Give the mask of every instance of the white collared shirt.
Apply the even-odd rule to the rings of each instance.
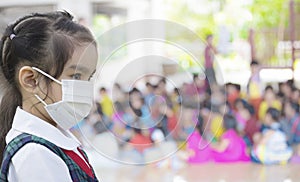
[[[71,182],[72,180],[67,166],[61,158],[44,146],[34,143],[28,143],[19,150],[13,157],[9,167],[8,181],[17,182],[38,182],[42,181],[53,182]],[[42,138],[51,142],[57,146],[64,149],[68,150],[72,150],[77,153],[82,159],[83,157],[76,148],[80,146],[80,142],[68,131],[64,131],[57,128],[43,120],[25,111],[18,107],[15,114],[11,130],[8,133],[6,137],[6,143],[8,143],[16,137],[22,133],[26,133],[34,135]]]

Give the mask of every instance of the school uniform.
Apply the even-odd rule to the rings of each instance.
[[[0,181],[27,182],[34,182],[41,181],[54,182],[89,181],[98,181],[92,168],[89,163],[85,154],[80,148],[80,142],[71,133],[71,132],[60,129],[25,111],[18,107],[16,111],[11,130],[7,133],[6,140],[7,145],[1,167]]]
[[[253,162],[255,162],[265,164],[283,164],[287,163],[290,159],[293,153],[292,149],[288,146],[285,133],[281,130],[281,126],[280,123],[273,123],[272,125],[267,128],[263,130],[262,135],[264,135],[272,129],[273,133],[271,137],[263,144],[261,144],[252,149],[251,154],[251,158]]]
[[[289,140],[289,144],[293,145],[295,144],[299,144],[300,142],[300,118],[299,114],[296,114],[289,122],[288,120],[288,124],[289,132],[288,130],[287,135]]]

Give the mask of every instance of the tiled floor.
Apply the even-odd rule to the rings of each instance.
[[[168,159],[158,162],[161,164],[168,164],[163,161],[172,161],[173,169],[166,167],[161,167],[159,169],[157,164],[143,165],[139,166],[126,164],[123,163],[127,163],[116,159],[119,157],[111,157],[114,156],[120,156],[115,151],[111,144],[107,143],[108,139],[106,135],[103,141],[98,141],[98,143],[104,146],[96,146],[99,148],[103,148],[108,150],[103,150],[86,149],[91,163],[95,168],[98,178],[103,182],[300,182],[300,164],[291,164],[267,166],[251,163],[220,164],[216,164],[212,163],[196,165],[187,165],[182,167],[178,161],[176,164],[176,157],[173,155]],[[127,159],[134,159],[131,155]]]
[[[179,170],[159,169],[152,165],[144,166],[135,166],[123,165],[116,168],[97,168],[97,174],[101,181],[106,182],[197,182],[201,181],[208,182],[257,182],[255,181],[264,182],[300,182],[300,165],[291,164],[280,166],[266,166],[249,163],[247,164],[211,164],[193,165],[187,166]]]
[[[122,164],[122,163],[112,158],[108,158],[101,155],[95,150],[87,150],[91,164],[94,166],[98,177],[102,182],[300,182],[300,164],[294,164],[278,165],[266,166],[258,164],[250,163],[220,164],[209,163],[197,165],[187,165],[178,169],[171,169],[167,167],[159,168],[154,164],[137,166],[137,165]],[[175,167],[179,168],[178,162]]]

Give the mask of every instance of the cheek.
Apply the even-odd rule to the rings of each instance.
[[[61,101],[62,99],[62,91],[61,86],[56,83],[52,83],[50,88],[49,89],[49,97],[51,98],[56,102]]]
[[[270,122],[270,118],[268,117],[266,117],[264,121],[265,124],[269,124]]]

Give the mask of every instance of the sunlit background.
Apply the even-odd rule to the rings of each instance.
[[[294,10],[294,26],[292,31],[291,26],[290,4],[288,0],[276,0],[272,1],[266,0],[178,0],[130,0],[126,1],[118,0],[78,0],[74,1],[66,0],[57,1],[49,0],[28,0],[24,1],[12,0],[1,0],[0,5],[0,28],[3,30],[7,24],[19,17],[27,13],[34,12],[42,12],[54,10],[69,10],[76,18],[76,19],[90,28],[96,37],[100,36],[105,32],[123,23],[135,20],[149,18],[169,20],[183,25],[194,32],[205,41],[205,36],[214,33],[217,48],[219,52],[217,56],[218,74],[223,77],[223,81],[228,82],[238,83],[245,87],[250,74],[249,65],[250,58],[255,56],[263,65],[268,70],[260,72],[262,79],[266,82],[283,81],[293,78],[299,71],[298,61],[297,57],[300,46],[300,42],[295,41],[294,44],[296,58],[294,64],[292,59],[291,32],[294,36],[294,40],[299,40],[300,36],[298,14],[300,13],[299,6],[295,0]],[[100,81],[102,85],[109,86],[113,81],[109,74],[121,68],[126,61],[144,54],[148,49],[142,42],[141,45],[126,46],[119,50],[110,58],[114,61],[109,61],[104,74],[105,79]],[[159,50],[163,55],[172,55],[182,68],[186,69],[190,69],[191,72],[198,71],[197,66],[185,52],[174,52],[171,47],[165,47]],[[202,63],[204,58],[199,51],[198,60]],[[125,40],[127,35],[117,36],[121,37]],[[256,48],[251,54],[251,46]],[[112,37],[109,41],[113,44],[114,38]],[[189,41],[189,46],[193,48],[191,41]],[[278,72],[278,68],[286,68]],[[147,71],[147,65],[142,70]],[[99,42],[99,46],[101,51],[101,42]],[[157,68],[163,71],[163,67]],[[278,76],[269,77],[274,74]],[[300,78],[296,76],[296,81]],[[204,45],[200,49],[204,49]],[[294,69],[294,73],[290,70]],[[126,83],[126,79],[122,82]]]

